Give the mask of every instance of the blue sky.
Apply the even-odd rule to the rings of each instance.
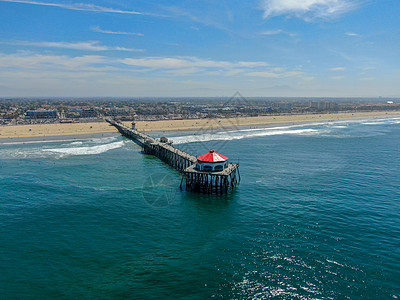
[[[76,0],[0,0],[0,97],[17,96],[113,96],[124,97],[147,96],[230,96],[239,90],[244,96],[377,97],[400,97],[400,1],[396,0],[214,0],[172,0],[168,1],[138,0]]]

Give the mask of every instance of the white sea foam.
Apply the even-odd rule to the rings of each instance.
[[[237,140],[247,138],[268,136],[279,135],[311,135],[318,134],[318,130],[309,128],[297,129],[290,129],[293,127],[277,127],[275,128],[266,128],[250,129],[231,131],[226,132],[206,133],[195,135],[172,137],[171,140],[176,144],[190,143],[197,142],[201,142],[221,140]]]
[[[26,142],[26,144],[33,144],[31,145],[25,145],[25,143],[17,144],[19,143],[10,143],[10,145],[2,144],[4,147],[0,149],[0,158],[11,159],[19,159],[50,158],[59,158],[67,156],[80,155],[87,155],[100,154],[110,150],[119,148],[124,146],[125,142],[120,140],[118,137],[109,137],[107,138],[99,138],[93,139],[76,141],[78,140],[38,141],[34,141]],[[38,146],[34,145],[38,143]]]
[[[374,119],[367,119],[361,120],[360,124],[365,125],[374,125],[391,124],[399,124],[400,120],[400,118],[395,117],[397,118],[392,118]]]
[[[101,144],[110,143],[115,141],[119,138],[117,137],[105,137],[101,138],[97,138],[89,140],[89,142],[96,144]]]
[[[84,143],[82,141],[78,141],[76,142],[72,142],[71,145],[81,145]]]
[[[237,130],[233,130],[235,129],[218,132],[207,132],[183,136],[178,136],[169,138],[176,144],[202,142],[224,140],[236,140],[248,138],[268,136],[279,135],[300,135],[321,136],[344,137],[350,136],[343,131],[349,129],[354,124],[370,125],[393,124],[400,124],[400,118],[385,118],[379,119],[371,118],[369,119],[343,120],[320,122],[315,122],[311,123],[286,126],[262,128],[263,127]]]
[[[52,143],[69,142],[74,141],[76,140],[71,140],[65,139],[67,140],[39,140],[27,141],[21,140],[8,142],[0,143],[0,145],[17,145],[34,144],[45,144]]]
[[[61,156],[82,155],[89,155],[100,154],[106,152],[110,150],[119,148],[123,146],[125,142],[121,141],[118,141],[120,142],[115,142],[107,144],[98,145],[94,146],[76,147],[59,148],[45,149],[41,150],[44,152],[49,152],[54,153],[61,154]]]
[[[382,121],[376,121],[374,122],[363,122],[359,124],[366,125],[381,125],[385,123]]]
[[[100,144],[109,143],[113,141],[116,141],[118,137],[106,137],[92,138],[94,137],[86,138],[78,138],[80,139],[74,138],[58,139],[58,137],[49,137],[49,139],[41,139],[33,140],[22,138],[15,140],[5,139],[5,143],[0,140],[0,145],[15,145],[34,144],[38,144],[61,143],[72,143],[68,145],[81,145],[85,142],[86,143]]]

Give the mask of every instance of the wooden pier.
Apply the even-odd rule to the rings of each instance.
[[[130,139],[142,147],[144,153],[156,156],[157,157],[169,165],[183,174],[181,184],[181,189],[185,186],[187,190],[197,192],[211,194],[222,194],[226,193],[237,185],[240,180],[239,165],[238,163],[229,163],[227,167],[223,170],[218,172],[203,172],[195,169],[197,159],[196,157],[177,148],[168,143],[164,143],[157,139],[151,137],[134,129],[128,127],[110,118],[106,118],[105,120],[116,128],[121,134]]]

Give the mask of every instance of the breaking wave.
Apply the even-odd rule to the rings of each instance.
[[[83,141],[52,141],[52,145],[46,145],[46,140],[42,145],[36,142],[32,144],[15,144],[7,145],[2,149],[0,149],[0,158],[11,158],[24,159],[52,157],[55,158],[61,158],[69,156],[84,155],[94,155],[103,153],[115,149],[123,147],[126,143],[115,136],[111,138],[102,138]]]
[[[262,128],[237,130],[233,131],[210,133],[204,133],[195,135],[174,137],[171,138],[175,144],[191,143],[196,142],[203,142],[215,140],[237,140],[247,138],[268,136],[279,135],[314,135],[319,133],[319,130],[311,128],[293,129],[293,127],[299,127],[297,126],[288,127]]]
[[[124,142],[122,141],[118,141],[120,142],[115,142],[107,144],[93,146],[79,147],[56,148],[50,149],[46,149],[42,150],[45,152],[49,152],[61,154],[64,156],[75,155],[87,155],[100,154],[106,152],[110,150],[119,148],[123,146]]]
[[[392,118],[390,119],[379,119],[367,121],[361,123],[361,124],[366,125],[376,125],[393,124],[400,124],[400,119],[398,118]]]
[[[218,131],[214,132],[200,132],[189,135],[172,137],[170,138],[174,144],[181,144],[212,141],[231,140],[237,140],[256,137],[262,137],[280,135],[289,135],[316,136],[325,137],[327,136],[340,138],[347,137],[372,136],[382,134],[382,131],[365,131],[357,125],[391,125],[400,123],[400,118],[388,118],[386,119],[338,120],[338,121],[319,122],[286,126],[276,127],[243,129]]]

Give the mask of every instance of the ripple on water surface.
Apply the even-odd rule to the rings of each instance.
[[[5,298],[127,298],[200,299],[207,298],[250,299],[393,299],[400,296],[399,272],[400,192],[399,162],[400,136],[398,119],[386,119],[297,125],[274,128],[231,129],[227,134],[174,134],[178,147],[190,146],[196,156],[218,144],[224,148],[216,150],[234,159],[240,158],[241,182],[237,190],[222,198],[179,191],[180,174],[153,157],[141,154],[139,147],[124,138],[118,137],[38,144],[0,145],[0,272],[2,276],[1,295]],[[170,199],[160,204],[150,198],[166,192]],[[167,183],[148,185],[150,178],[169,178]]]

